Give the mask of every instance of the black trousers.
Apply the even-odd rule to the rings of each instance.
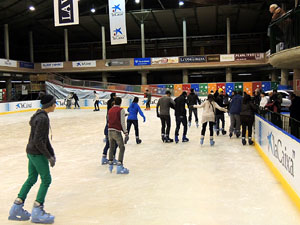
[[[146,104],[146,108],[150,108],[150,100],[147,100]]]
[[[130,132],[131,126],[133,123],[135,131],[135,136],[138,137],[139,137],[139,131],[138,124],[138,120],[127,120],[127,130],[129,135]]]
[[[192,113],[194,113],[196,123],[197,122],[198,122],[197,108],[189,108],[189,116],[188,121],[191,122],[192,118]]]
[[[202,124],[202,128],[201,135],[204,136],[205,136],[206,129],[207,125],[208,122],[206,122]],[[212,138],[213,134],[213,130],[214,122],[209,121],[209,125],[210,135]]]
[[[246,137],[246,131],[248,127],[248,137],[251,138],[252,136],[252,129],[254,121],[254,117],[252,116],[246,116],[242,115],[240,116],[242,128],[242,137]]]
[[[169,136],[170,131],[171,123],[170,115],[160,115],[161,123],[162,127],[161,130],[161,134],[163,134]]]
[[[184,136],[186,136],[187,132],[187,117],[185,116],[176,116],[176,123],[175,136],[178,136],[179,134],[180,126],[182,122],[184,128],[183,135]]]
[[[219,130],[220,126],[220,120],[222,123],[222,128],[224,131],[225,124],[225,120],[223,112],[222,114],[220,114],[216,115],[216,129]]]
[[[99,110],[99,100],[96,100],[94,104],[95,110]]]
[[[76,109],[76,106],[80,107],[81,106],[77,103],[79,102],[75,100],[75,105],[74,103]]]

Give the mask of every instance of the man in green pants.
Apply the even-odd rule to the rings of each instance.
[[[30,121],[31,131],[28,144],[26,148],[27,156],[29,160],[28,165],[28,176],[10,210],[8,219],[11,220],[21,220],[19,221],[29,220],[31,215],[31,221],[35,223],[54,223],[54,216],[45,212],[43,204],[44,203],[48,188],[51,183],[51,177],[49,167],[49,162],[51,167],[54,167],[56,160],[54,152],[49,140],[49,133],[50,123],[48,113],[54,112],[56,105],[56,99],[51,95],[43,95],[41,98],[41,102],[42,108],[36,111],[36,113],[32,116]],[[25,200],[31,188],[36,183],[39,174],[41,178],[41,183],[32,211],[32,215],[23,209]]]

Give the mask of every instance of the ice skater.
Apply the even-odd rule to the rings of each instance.
[[[191,88],[190,93],[187,98],[188,106],[189,110],[189,114],[188,123],[189,127],[191,126],[192,116],[193,112],[194,113],[196,125],[198,129],[199,124],[198,119],[198,115],[197,108],[193,108],[193,105],[201,104],[201,102],[198,96],[195,93],[193,88],[192,90]]]
[[[214,98],[212,94],[210,94],[209,93],[208,98],[205,102],[200,105],[195,105],[192,107],[199,108],[203,108],[202,119],[202,129],[201,133],[200,144],[203,145],[204,141],[205,134],[207,125],[209,122],[210,138],[210,144],[212,147],[215,143],[213,137],[213,132],[214,134],[213,128],[215,121],[215,115],[216,109],[218,109],[222,111],[227,112],[227,109],[220,107],[214,100]]]
[[[67,104],[66,102],[66,109],[71,109],[72,102],[73,94],[74,93],[70,92],[67,97],[66,100]]]
[[[113,160],[115,152],[116,147],[116,143],[118,145],[120,149],[118,158],[117,169],[117,174],[128,174],[129,170],[123,166],[123,162],[125,151],[125,147],[122,135],[122,131],[125,135],[125,142],[127,142],[129,138],[125,123],[125,111],[124,109],[120,107],[122,100],[120,97],[116,97],[114,106],[109,110],[108,115],[108,136],[110,145],[109,156],[109,169],[111,173],[113,169]]]
[[[80,109],[80,105],[78,103],[79,99],[76,93],[73,93],[72,99],[73,98],[75,102],[74,104],[74,108],[75,110],[77,106],[79,110]]]
[[[181,95],[174,100],[175,102],[175,115],[176,121],[175,138],[175,142],[178,143],[179,141],[179,137],[178,139],[181,122],[183,125],[183,133],[182,142],[187,142],[190,140],[186,137],[187,133],[187,121],[186,112],[187,98],[187,94],[184,90]]]
[[[100,110],[99,107],[99,96],[95,90],[94,92],[94,100],[93,98],[94,102],[94,111],[99,111]]]
[[[218,109],[216,109],[216,131],[217,137],[221,131],[222,135],[226,135],[227,132],[225,130],[225,122],[224,111],[222,111]],[[224,93],[222,88],[220,88],[214,95],[215,100],[218,105],[223,108],[227,107],[226,106],[224,103]],[[222,121],[222,126],[220,129],[220,124]]]
[[[107,153],[110,147],[108,135],[108,124],[107,122],[104,130],[105,140],[104,138],[105,145],[103,151],[102,157],[101,164],[104,165],[108,164]],[[115,158],[116,150],[118,146],[117,143],[115,146],[113,160],[113,164],[116,165],[117,165],[117,160]]]
[[[55,217],[52,215],[44,211],[44,203],[47,192],[51,182],[51,178],[49,166],[54,167],[56,162],[55,154],[48,137],[49,133],[50,123],[48,113],[54,112],[56,105],[56,99],[51,95],[45,95],[41,97],[42,109],[37,110],[35,114],[31,117],[30,122],[31,130],[28,145],[27,143],[26,151],[28,160],[28,177],[21,189],[9,212],[8,220],[17,220],[22,221],[29,220],[31,215],[31,221],[34,223],[53,223]],[[32,187],[36,182],[38,178],[40,174],[41,182],[36,199],[33,206],[32,212],[31,214],[26,211],[23,208],[27,195]]]
[[[151,108],[150,109],[151,98],[152,96],[148,89],[147,89],[145,93],[144,92],[144,97],[147,98],[146,107],[145,111],[146,110],[150,110]]]
[[[242,98],[241,94],[242,94],[240,90],[239,92],[233,91],[233,95],[234,94],[230,103],[229,109],[230,117],[230,126],[229,135],[230,139],[233,135],[233,131],[235,133],[237,138],[240,136],[240,115],[242,103],[243,98]]]
[[[173,138],[172,140],[169,136],[171,124],[170,112],[170,108],[175,108],[175,104],[174,100],[170,97],[171,95],[171,93],[168,89],[166,92],[166,96],[161,97],[158,102],[156,107],[157,117],[161,119],[161,124],[162,126],[161,131],[161,135],[162,141],[168,143],[173,142]]]
[[[138,97],[134,97],[134,99],[132,103],[130,105],[128,109],[129,114],[127,120],[127,128],[128,134],[130,133],[130,129],[132,124],[134,125],[136,139],[136,143],[139,144],[143,141],[139,138],[138,117],[137,119],[137,116],[138,112],[143,118],[143,122],[146,122],[146,118],[143,113],[138,104],[139,99]]]
[[[114,101],[116,97],[116,93],[111,93],[110,96],[110,98],[107,102],[107,114],[108,112],[113,105],[114,103]]]

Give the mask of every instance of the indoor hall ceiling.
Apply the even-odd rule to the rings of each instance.
[[[126,7],[127,14],[126,17],[128,40],[140,39],[140,21],[144,18],[145,28],[145,35],[146,39],[171,37],[182,37],[182,21],[185,17],[187,24],[187,36],[194,36],[226,34],[226,19],[228,16],[231,20],[231,31],[236,34],[241,33],[245,33],[266,32],[267,27],[271,18],[268,9],[269,5],[274,2],[279,3],[283,1],[259,0],[185,0],[185,5],[179,8],[177,0],[144,0],[144,7],[145,11],[141,13],[139,4],[135,4],[134,0],[127,0]],[[80,21],[79,25],[64,27],[54,27],[53,16],[53,0],[2,0],[0,6],[0,25],[2,30],[4,24],[9,23],[10,40],[13,44],[22,45],[28,45],[28,31],[33,29],[35,45],[54,44],[63,44],[63,28],[69,28],[69,43],[95,42],[101,41],[101,25],[105,26],[106,32],[106,40],[109,40],[109,21],[107,13],[107,0],[79,0]],[[36,9],[33,13],[27,9],[30,4],[34,5]],[[97,10],[94,15],[89,11],[92,6]],[[0,40],[3,43],[3,35],[1,35]],[[286,2],[292,2],[292,0]]]

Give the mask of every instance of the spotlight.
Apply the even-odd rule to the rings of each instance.
[[[35,11],[35,7],[32,5],[31,5],[28,7],[30,11]]]
[[[140,3],[140,0],[135,0],[135,3],[138,4]]]
[[[184,1],[179,1],[179,6],[183,6],[184,5]]]
[[[93,13],[97,12],[96,11],[96,9],[95,8],[91,8],[90,12],[91,11]]]

